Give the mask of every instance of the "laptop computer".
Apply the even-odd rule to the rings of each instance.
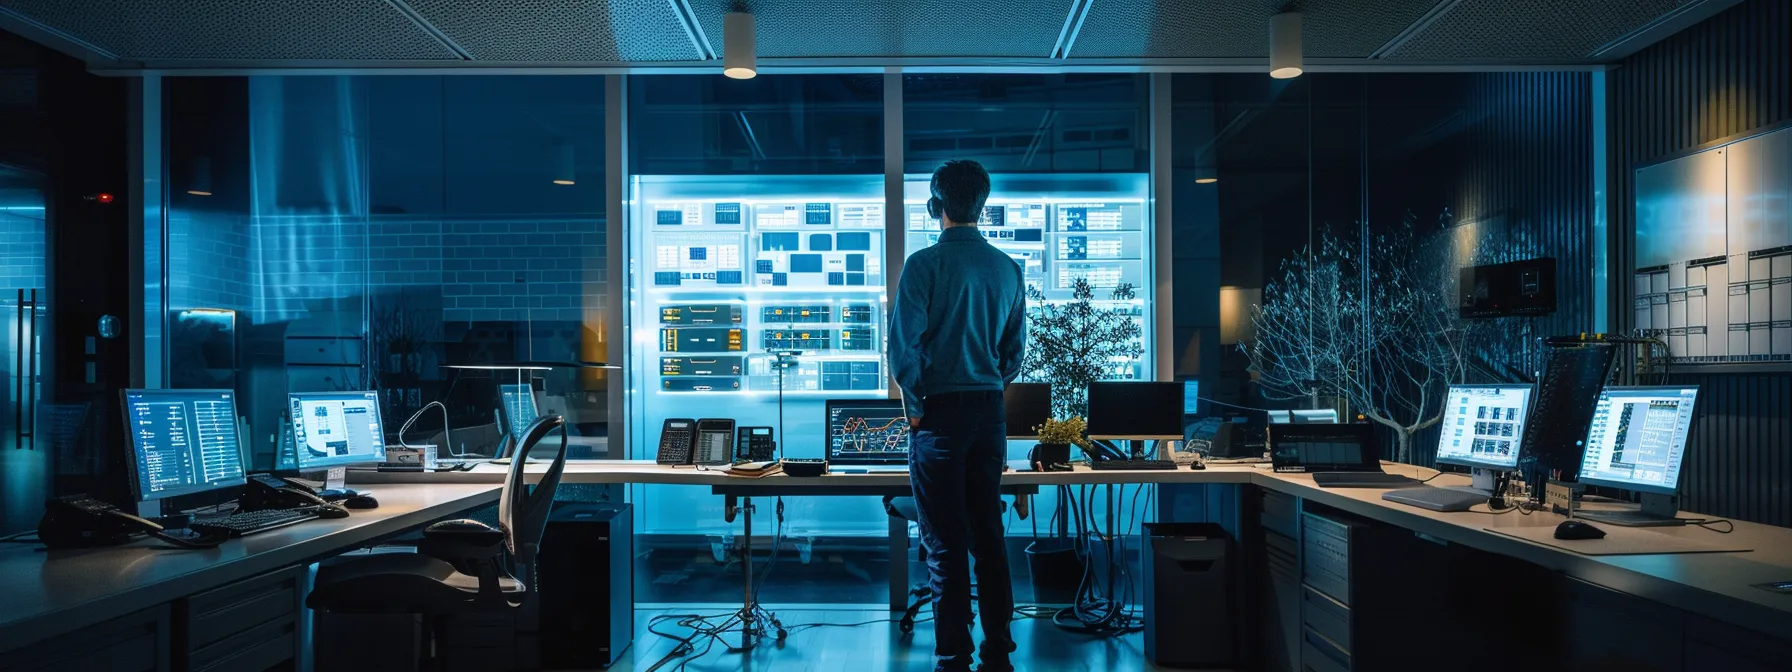
[[[901,400],[887,399],[830,399],[825,402],[825,419],[828,435],[827,454],[831,473],[907,472],[910,442],[910,423]]]

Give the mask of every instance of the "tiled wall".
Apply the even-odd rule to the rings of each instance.
[[[14,300],[13,290],[20,288],[44,288],[45,231],[43,218],[0,212],[0,288],[6,289],[9,295],[0,298],[7,301]]]
[[[185,209],[172,209],[168,226],[168,257],[169,307],[174,310],[197,308],[216,308],[243,311],[250,307],[251,285],[249,257],[250,240],[247,218],[238,213]]]

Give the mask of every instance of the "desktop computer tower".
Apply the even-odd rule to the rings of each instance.
[[[632,511],[629,505],[558,502],[549,518],[537,560],[537,587],[539,598],[540,661],[543,668],[552,669],[608,667],[627,649],[634,636],[632,576]]]

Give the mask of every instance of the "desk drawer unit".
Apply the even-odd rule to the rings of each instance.
[[[1351,602],[1350,577],[1350,555],[1351,523],[1312,513],[1304,513],[1302,519],[1302,557],[1303,561],[1302,578],[1306,585],[1330,596],[1347,607]]]
[[[305,570],[296,567],[248,579],[176,601],[176,669],[206,672],[244,670],[259,671],[297,658],[301,634],[298,630]]]
[[[172,669],[169,641],[171,617],[167,604],[159,606],[0,654],[0,670],[27,672],[166,672]]]
[[[1265,488],[1256,488],[1261,497],[1259,519],[1264,529],[1295,539],[1299,539],[1300,514],[1301,506],[1299,498]]]

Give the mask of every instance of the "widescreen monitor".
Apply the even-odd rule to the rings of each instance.
[[[1579,482],[1656,494],[1675,494],[1698,389],[1693,386],[1666,386],[1662,387],[1608,387],[1601,391],[1593,416],[1579,473]]]
[[[1183,435],[1184,384],[1177,382],[1097,382],[1089,384],[1087,432],[1091,439],[1181,439]]]
[[[866,399],[862,400],[826,400],[825,407],[828,435],[827,455],[830,463],[845,465],[898,465],[907,463],[910,444],[910,422],[901,400],[885,399]]]
[[[289,396],[297,466],[300,470],[311,471],[360,464],[372,464],[385,462],[384,432],[380,414],[378,393],[371,391],[294,393]]]
[[[1502,385],[1452,385],[1446,393],[1436,457],[1439,463],[1501,471],[1517,469],[1525,424],[1530,415],[1534,386],[1530,384],[1506,384]]]
[[[245,479],[233,391],[221,389],[192,390],[130,389],[123,392],[124,415],[133,465],[133,489],[138,501],[152,501],[170,497],[244,485]]]
[[[1051,385],[1044,383],[1011,383],[1006,386],[1004,397],[1007,437],[1011,439],[1036,439],[1038,435],[1038,428],[1051,418]]]

